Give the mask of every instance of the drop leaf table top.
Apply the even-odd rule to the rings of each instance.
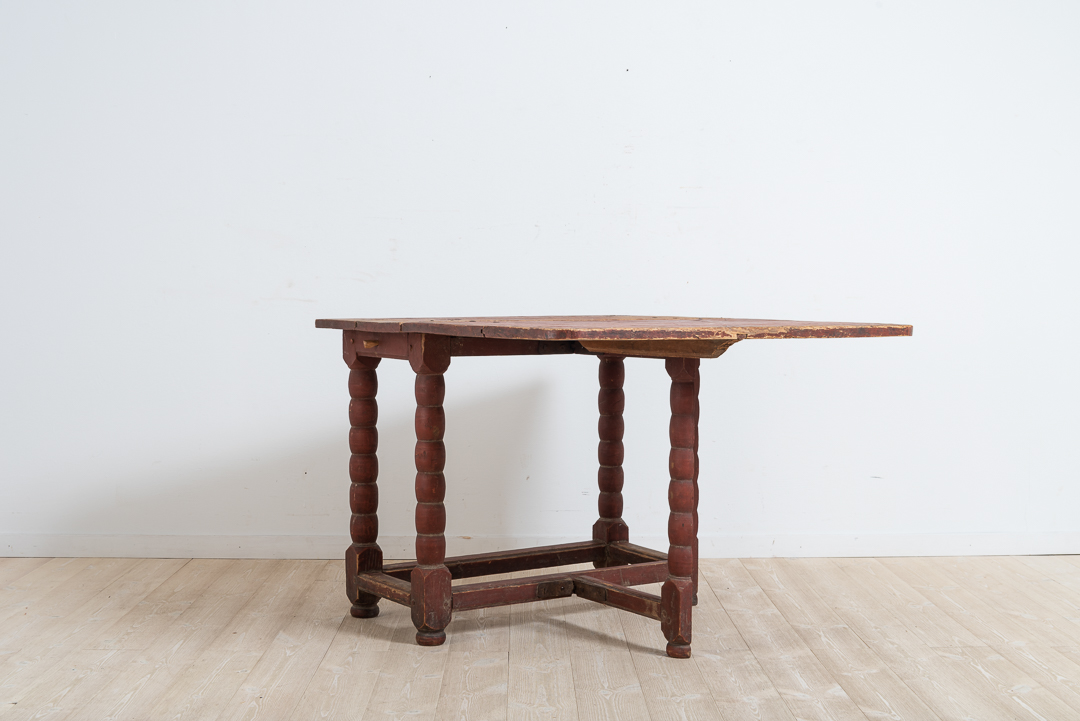
[[[736,342],[748,339],[908,336],[913,332],[910,325],[873,323],[768,320],[666,316],[610,316],[460,317],[456,318],[320,319],[315,327],[346,330],[346,344],[353,342],[361,355],[404,359],[409,335],[418,337],[425,334],[453,338],[450,355],[511,355],[575,353],[596,354],[617,354],[629,357],[674,358],[716,358]]]
[[[388,333],[425,333],[455,336],[534,340],[670,340],[676,339],[717,340],[737,340],[767,338],[815,338],[901,336],[912,335],[911,325],[851,322],[835,322],[658,316],[636,316],[608,315],[601,316],[464,317],[452,318],[328,319],[316,320],[316,327]]]

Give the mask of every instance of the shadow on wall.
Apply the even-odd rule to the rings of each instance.
[[[188,449],[186,457],[174,461],[172,470],[153,470],[100,485],[116,488],[112,497],[96,495],[67,506],[78,510],[57,514],[58,533],[82,533],[101,540],[99,549],[71,549],[74,555],[151,555],[171,557],[255,557],[334,558],[342,556],[349,542],[347,398],[342,398],[338,425],[292,446],[276,442],[263,447],[240,449],[226,457],[199,457],[198,448]],[[512,535],[514,513],[527,513],[529,488],[535,489],[535,479],[525,484],[527,460],[535,455],[536,429],[546,391],[543,380],[499,389],[497,393],[455,401],[449,392],[446,407],[448,553],[472,552],[474,545],[455,533],[478,537]],[[412,409],[401,408],[398,398],[380,403],[379,439],[380,541],[387,558],[411,558],[414,534],[413,451],[415,440]],[[145,549],[131,546],[144,540]]]

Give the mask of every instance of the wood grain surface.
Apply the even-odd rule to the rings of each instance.
[[[1080,720],[1080,613],[1080,557],[1036,557],[702,560],[692,659],[669,659],[655,620],[575,597],[455,613],[443,647],[417,647],[409,608],[387,603],[378,617],[356,619],[340,589],[345,571],[340,561],[89,559],[0,559],[0,668],[3,672],[0,720],[48,719],[458,719],[764,720],[823,719],[930,721],[977,719]],[[551,569],[563,575],[594,571],[591,562]],[[647,594],[659,593],[660,583],[640,587]],[[61,587],[79,588],[79,593],[55,593]]]
[[[880,323],[765,320],[666,316],[534,316],[528,317],[410,318],[368,319],[321,319],[316,321],[316,328],[366,331],[382,333],[426,333],[446,336],[538,340],[649,340],[666,339],[737,340],[763,338],[815,338],[909,336],[913,333],[910,325]]]

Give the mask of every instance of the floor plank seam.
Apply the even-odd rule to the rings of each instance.
[[[519,720],[538,718],[668,721],[672,719],[936,720],[1080,719],[1080,557],[857,558],[853,559],[703,559],[692,656],[688,661],[666,658],[663,635],[653,621],[577,598],[463,613],[440,649],[416,648],[408,609],[387,606],[377,619],[352,619],[333,593],[341,577],[327,561],[235,561],[224,567],[198,559],[0,559],[0,693],[0,721],[46,714],[52,719],[154,717],[233,719],[252,713],[301,721],[323,717]],[[79,594],[55,592],[75,584]]]
[[[863,650],[870,655],[884,668],[889,669],[888,665],[873,649],[873,645],[865,638],[859,634],[858,629],[852,628],[845,621],[845,625],[852,633],[863,645]],[[817,585],[811,581],[808,580],[806,584],[806,591],[813,595],[818,601],[835,613],[836,607],[826,598],[819,593]],[[925,704],[928,702],[920,696],[900,677],[894,673],[894,675],[901,684],[913,697],[918,698]],[[819,663],[823,663],[820,658],[820,654],[814,648],[809,648],[811,654],[819,659]],[[778,613],[791,625],[792,620],[785,616],[782,610],[777,608]],[[833,564],[837,573],[844,573],[843,569],[837,565]],[[832,679],[842,688],[845,688],[839,678]],[[897,618],[889,610],[883,608],[893,618]],[[860,713],[866,716],[866,712],[859,706]],[[837,652],[843,655],[843,650],[837,647]],[[835,559],[825,559],[830,563]],[[768,597],[768,591],[762,590]],[[797,711],[792,707],[793,714]],[[848,693],[847,688],[844,693]],[[844,621],[840,617],[839,620]],[[853,699],[851,703],[855,703]]]

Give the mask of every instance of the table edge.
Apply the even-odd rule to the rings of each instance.
[[[897,337],[912,336],[914,326],[901,324],[830,322],[819,323],[794,321],[785,326],[760,326],[750,325],[713,328],[586,330],[567,328],[525,328],[512,326],[478,324],[465,326],[433,321],[383,321],[371,319],[316,319],[315,328],[389,333],[423,333],[456,337],[494,338],[529,340],[724,340],[804,338]]]

